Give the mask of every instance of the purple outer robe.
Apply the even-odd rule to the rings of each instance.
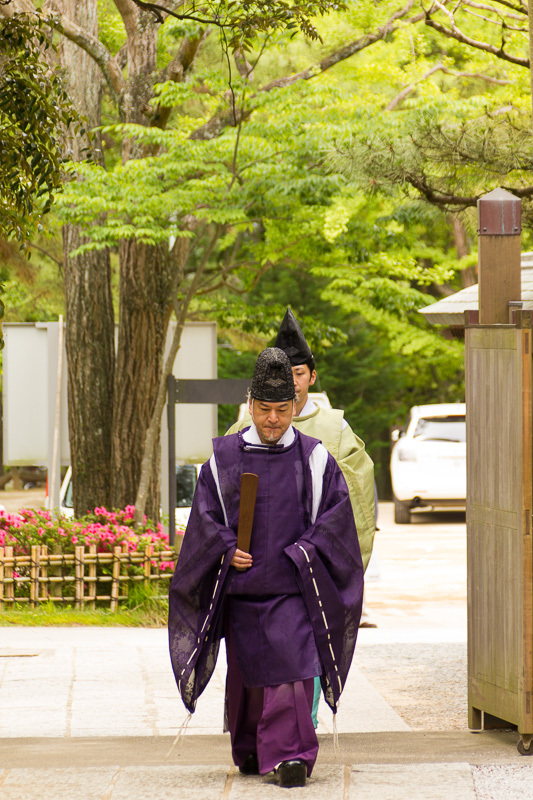
[[[240,433],[213,440],[219,483],[227,517],[227,526],[217,487],[209,462],[202,467],[180,556],[170,587],[169,638],[172,666],[184,704],[192,712],[215,667],[226,608],[240,649],[239,660],[245,685],[263,686],[304,679],[320,673],[326,703],[335,711],[352,661],[362,606],[363,568],[347,486],[335,460],[328,454],[323,478],[322,495],[315,522],[311,523],[312,477],[308,459],[319,441],[296,431],[295,442],[287,448],[247,446]],[[230,566],[236,547],[241,473],[259,473],[259,488],[252,537],[253,568],[242,574]],[[261,653],[265,640],[270,657],[253,658],[254,654]],[[282,620],[289,620],[290,635],[284,637]]]

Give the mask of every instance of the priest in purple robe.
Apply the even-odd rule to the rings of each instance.
[[[234,762],[244,774],[266,774],[276,769],[280,786],[304,786],[317,758],[318,742],[311,716],[314,678],[319,676],[325,700],[335,714],[352,660],[362,606],[363,568],[349,494],[342,472],[322,444],[292,427],[295,393],[290,361],[282,349],[268,348],[258,356],[248,401],[253,424],[243,431],[213,440],[214,454],[202,467],[182,548],[170,588],[169,639],[173,671],[185,706],[192,713],[214,670],[221,638],[225,636],[228,667],[226,691],[226,708]],[[258,474],[258,488],[249,554],[237,548],[241,474]]]

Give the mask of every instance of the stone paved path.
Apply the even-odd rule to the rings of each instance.
[[[360,631],[357,657],[342,699],[338,717],[339,751],[333,749],[331,713],[322,705],[319,711],[320,753],[313,775],[305,789],[292,789],[289,796],[339,800],[530,800],[533,786],[533,760],[518,756],[516,732],[473,734],[466,730],[461,702],[453,710],[451,697],[464,693],[464,649],[466,641],[464,518],[448,514],[439,525],[418,516],[408,531],[392,524],[392,509],[386,505],[380,509],[380,531],[376,544],[381,581],[368,584],[367,598],[370,612],[380,628]],[[0,628],[0,800],[274,800],[287,796],[270,778],[243,777],[232,767],[228,736],[221,733],[224,675],[223,652],[214,676],[181,740],[175,744],[176,735],[185,717],[170,669],[164,630],[73,628]]]

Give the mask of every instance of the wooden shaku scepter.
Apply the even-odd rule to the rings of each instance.
[[[241,476],[241,483],[238,530],[237,548],[245,552],[249,553],[256,499],[258,482],[258,475],[251,473],[243,473]]]

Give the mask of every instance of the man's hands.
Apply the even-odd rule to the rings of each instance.
[[[253,563],[252,556],[248,553],[237,548],[231,562],[231,566],[235,567],[238,571],[243,571],[251,567]]]

